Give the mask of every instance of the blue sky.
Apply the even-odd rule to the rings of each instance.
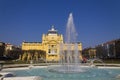
[[[41,42],[42,34],[47,32],[51,27],[51,25],[54,25],[56,29],[57,29],[59,33],[65,35],[65,31],[68,17],[71,12],[73,13],[74,23],[78,33],[78,41],[81,42],[82,42],[84,49],[85,47],[94,46],[100,44],[107,41],[120,38],[120,0],[0,0],[0,41],[7,42],[8,44],[8,42],[15,45],[20,45],[24,40],[27,41],[36,41]]]

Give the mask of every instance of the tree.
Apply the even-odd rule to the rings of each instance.
[[[117,40],[115,45],[116,57],[119,58],[120,58],[120,39],[118,40]]]
[[[12,50],[7,50],[5,56],[6,56],[12,59],[19,59],[19,54],[20,56],[22,52],[21,49],[16,49]]]
[[[107,49],[105,49],[105,46],[99,45],[97,46],[96,47],[96,57],[99,58],[106,58],[108,56],[107,53]]]
[[[27,60],[28,61],[32,60],[37,61],[40,59],[45,59],[46,53],[45,51],[41,50],[23,50],[22,60]]]

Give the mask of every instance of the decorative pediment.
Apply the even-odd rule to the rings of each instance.
[[[46,43],[50,44],[59,44],[59,42],[55,40],[51,40]]]

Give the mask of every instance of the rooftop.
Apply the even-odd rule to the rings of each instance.
[[[56,31],[53,24],[51,30],[48,30],[48,35],[54,34],[58,34],[57,31],[57,29]]]

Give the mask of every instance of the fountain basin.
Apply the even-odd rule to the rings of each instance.
[[[93,68],[95,67],[92,68],[88,66],[85,66],[81,65],[81,68],[86,69],[88,68],[88,70],[84,72],[72,73],[68,73],[54,72],[50,71],[49,72],[50,66],[46,67],[47,66],[41,67],[43,66],[36,66],[38,67],[34,66],[32,69],[26,68],[19,68],[13,69],[15,68],[9,69],[3,69],[3,71],[7,71],[12,72],[16,74],[16,77],[25,77],[30,76],[28,77],[33,76],[39,76],[44,80],[119,80],[118,77],[115,76],[118,76],[120,73],[120,68],[118,67],[115,68],[114,66],[114,68],[110,67],[112,68],[108,67],[110,68],[104,67],[106,68],[102,67],[103,68],[99,67],[97,67]],[[60,66],[58,65],[52,65],[51,67],[54,66]]]
[[[88,69],[91,67],[85,67],[77,65],[76,66],[72,64],[70,65],[52,65],[48,67],[48,70],[51,72],[64,73],[80,73],[88,71]]]
[[[29,76],[25,77],[13,77],[5,78],[2,80],[43,80],[38,76]]]

